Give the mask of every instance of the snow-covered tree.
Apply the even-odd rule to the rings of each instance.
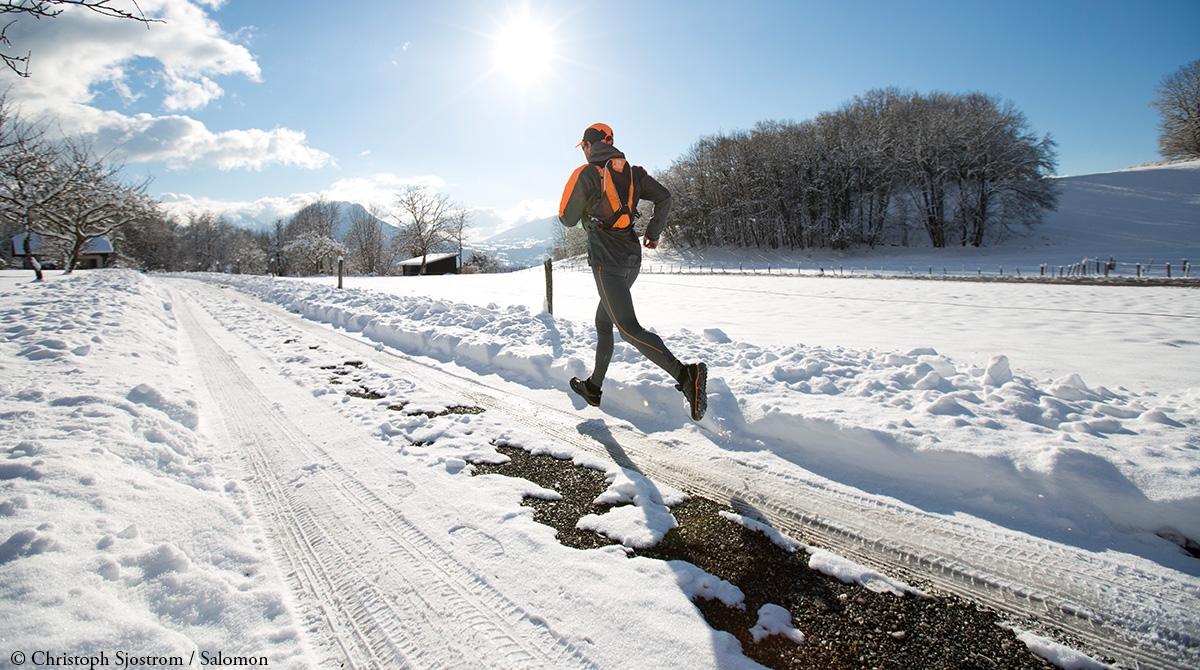
[[[44,220],[44,213],[65,190],[67,181],[55,178],[55,166],[58,159],[58,148],[46,140],[44,127],[22,123],[11,110],[5,99],[0,98],[0,214],[11,229],[20,230],[24,235],[24,254],[34,268],[37,280],[43,280],[42,268],[33,245],[34,235]]]
[[[1160,154],[1169,159],[1200,157],[1200,58],[1187,64],[1162,80],[1157,89],[1157,98],[1153,104],[1161,114],[1159,144]]]
[[[78,141],[66,141],[55,169],[51,173],[50,190],[61,189],[51,205],[41,210],[42,221],[35,229],[43,239],[54,240],[66,253],[65,271],[69,273],[73,271],[80,255],[94,240],[111,235],[120,228],[130,223],[153,215],[154,204],[145,193],[149,180],[133,185],[123,184],[119,179],[120,167],[109,164],[85,143]]]
[[[323,268],[332,267],[332,260],[340,256],[344,257],[348,252],[346,246],[332,238],[316,232],[305,232],[284,246],[283,251],[286,255],[292,256],[313,269],[313,274],[321,274]]]
[[[884,88],[856,98],[837,110],[801,123],[762,122],[753,129],[701,138],[660,179],[673,192],[673,209],[664,237],[676,244],[803,248],[812,246],[837,248],[908,241],[909,230],[922,229],[936,248],[955,243],[981,246],[1012,228],[1037,224],[1043,212],[1056,206],[1056,193],[1049,177],[1056,163],[1055,144],[1049,137],[1036,137],[1024,116],[1010,104],[984,94],[918,94]]]
[[[234,227],[225,219],[211,212],[193,212],[188,214],[187,220],[180,228],[180,238],[181,256],[179,260],[179,269],[190,271],[217,271],[223,265],[228,266],[229,253]]]
[[[461,258],[464,248],[464,241],[468,234],[471,223],[471,218],[469,212],[464,208],[460,207],[451,211],[449,215],[449,221],[447,227],[447,235],[448,241],[454,244],[457,252]]]
[[[340,206],[322,197],[302,208],[288,220],[287,231],[290,238],[297,238],[306,233],[311,233],[333,239],[337,238],[337,226],[340,215]]]
[[[259,244],[252,233],[244,230],[239,230],[234,233],[227,265],[230,272],[237,274],[258,274],[264,272],[268,265],[268,256],[266,250]]]
[[[283,250],[289,241],[287,234],[287,221],[278,217],[273,223],[272,228],[267,237],[267,248],[269,273],[274,275],[287,276],[290,270],[289,261]]]
[[[476,250],[471,252],[466,260],[464,261],[462,270],[464,274],[483,273],[494,273],[500,271],[501,267],[500,261],[495,257],[479,250]]]
[[[380,220],[381,213],[373,206],[369,210],[356,208],[352,214],[345,240],[355,271],[365,274],[390,274],[391,262],[394,257],[390,238],[391,228]]]
[[[157,209],[151,215],[123,227],[119,230],[118,239],[114,240],[114,247],[120,250],[120,262],[128,266],[144,270],[174,271],[184,269],[180,263],[182,234],[180,224]]]
[[[154,215],[155,204],[144,194],[149,181],[129,186],[120,180],[121,167],[96,154],[88,143],[74,138],[50,141],[44,125],[25,124],[10,112],[4,100],[0,98],[0,214],[9,226],[25,233],[25,253],[41,279],[41,264],[35,254],[60,253],[68,272],[73,270],[81,253],[96,239],[114,235],[122,226]]]
[[[578,256],[586,253],[586,232],[580,227],[569,227],[556,225],[551,252],[552,259],[559,260]]]

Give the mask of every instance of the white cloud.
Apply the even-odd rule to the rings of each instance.
[[[276,163],[314,169],[332,163],[328,154],[307,146],[305,133],[284,128],[237,130],[213,133],[201,122],[183,115],[159,116],[144,114],[129,116],[114,112],[101,112],[92,108],[75,109],[69,120],[64,120],[63,127],[67,132],[91,135],[98,146],[113,148],[116,154],[131,163],[161,161],[172,169],[191,169],[214,167],[223,170],[246,169],[259,170]]]
[[[444,187],[447,183],[441,177],[432,176],[400,177],[386,172],[371,177],[342,179],[336,182],[328,189],[320,193],[328,200],[353,202],[367,206],[375,205],[382,208],[390,208],[394,203],[398,192],[409,186],[419,186],[437,190]]]
[[[23,116],[54,118],[65,133],[93,135],[99,149],[115,148],[117,156],[129,162],[162,161],[175,170],[214,167],[224,170],[261,169],[273,163],[314,169],[332,163],[329,154],[308,146],[304,132],[285,128],[212,131],[199,121],[184,115],[127,114],[94,106],[100,85],[107,84],[128,104],[146,99],[144,94],[134,90],[134,83],[163,90],[162,109],[169,113],[200,109],[225,95],[215,78],[234,76],[260,82],[262,73],[250,50],[229,40],[202,7],[219,8],[222,0],[140,0],[139,5],[149,17],[163,19],[163,23],[146,24],[100,16],[90,11],[68,6],[58,18],[43,20],[21,19],[7,30],[15,51],[31,50],[30,76],[27,80],[6,72],[9,100],[19,105]]]
[[[202,108],[212,101],[222,96],[224,92],[214,81],[206,77],[201,77],[198,81],[185,79],[172,75],[167,83],[171,93],[164,99],[164,107],[171,111],[181,111]]]
[[[185,223],[190,214],[208,212],[237,221],[254,220],[268,224],[278,219],[286,219],[303,207],[317,199],[310,194],[294,194],[290,196],[261,198],[252,202],[231,202],[191,196],[183,194],[165,193],[162,197],[162,207]]]
[[[304,206],[321,199],[336,202],[351,202],[367,207],[376,206],[382,212],[384,220],[388,220],[387,211],[394,203],[396,194],[407,186],[415,185],[436,189],[445,186],[445,180],[435,176],[400,177],[391,174],[381,173],[371,177],[341,179],[326,189],[315,192],[297,193],[279,197],[266,197],[250,202],[233,202],[194,197],[189,195],[166,193],[162,195],[163,208],[184,220],[191,212],[209,212],[237,220],[253,219],[263,223],[270,223],[277,219],[289,217]]]
[[[502,233],[524,223],[557,215],[558,204],[544,199],[532,199],[523,201],[511,208],[502,210],[494,208],[474,208],[470,210],[474,227],[474,236],[481,239]]]

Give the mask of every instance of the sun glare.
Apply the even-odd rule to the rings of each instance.
[[[495,35],[495,47],[496,67],[523,87],[535,83],[550,70],[551,64],[555,57],[553,36],[549,27],[533,19],[526,14],[513,16]]]

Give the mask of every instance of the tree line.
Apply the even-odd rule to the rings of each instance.
[[[389,276],[398,273],[398,261],[414,258],[424,259],[418,271],[424,275],[424,260],[437,253],[462,253],[470,222],[467,210],[453,205],[446,195],[413,185],[397,193],[394,209],[354,207],[343,213],[341,204],[320,197],[291,216],[276,219],[266,231],[251,231],[238,227],[220,215],[205,211],[190,212],[181,219],[158,211],[120,230],[114,247],[121,249],[123,264],[145,270],[227,272],[241,274],[316,275],[336,273],[339,260],[348,274]],[[463,272],[499,271],[499,261],[480,252],[472,252],[462,261]]]
[[[662,179],[675,196],[666,236],[673,244],[686,246],[725,245],[778,248],[826,247],[840,249],[861,245],[912,244],[922,232],[933,247],[987,244],[1011,230],[1036,225],[1044,212],[1056,207],[1057,192],[1050,178],[1057,161],[1053,139],[1033,134],[1024,115],[1009,103],[984,94],[923,94],[884,88],[857,97],[837,110],[804,122],[761,122],[751,130],[704,137],[670,167]]]
[[[174,217],[146,193],[150,181],[130,182],[122,178],[123,167],[78,137],[54,137],[51,121],[26,122],[0,97],[0,238],[6,243],[4,257],[24,256],[41,279],[43,266],[72,271],[93,240],[108,238],[117,256],[109,264],[145,270],[178,271],[220,271],[261,274],[318,274],[335,272],[340,257],[351,273],[389,275],[396,270],[396,261],[414,258],[426,259],[431,254],[455,252],[461,255],[470,224],[468,211],[450,201],[448,195],[414,185],[397,192],[392,208],[353,208],[343,226],[340,205],[320,198],[290,217],[277,219],[268,231],[254,232],[239,228],[216,213],[200,211]],[[465,271],[497,271],[500,265],[495,259],[476,251],[464,262]]]
[[[267,231],[248,232],[209,212],[191,213],[183,224],[162,220],[133,234],[154,229],[158,231],[144,239],[132,239],[127,233],[126,242],[135,255],[162,269],[286,275],[315,275],[336,273],[339,261],[344,262],[344,270],[352,274],[385,276],[395,274],[399,261],[420,257],[419,273],[424,275],[427,257],[445,252],[461,255],[470,226],[469,211],[450,202],[448,195],[414,185],[397,192],[392,209],[354,207],[347,213],[341,212],[341,205],[321,197],[289,217],[276,219]],[[494,271],[499,262],[475,251],[463,264],[464,272]]]

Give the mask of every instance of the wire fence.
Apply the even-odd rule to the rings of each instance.
[[[907,264],[850,264],[828,265],[765,263],[666,263],[646,262],[642,267],[642,273],[657,274],[766,275],[820,277],[863,277],[918,278],[957,280],[981,279],[1019,281],[1080,281],[1099,282],[1108,281],[1157,283],[1168,282],[1193,283],[1200,282],[1200,275],[1187,259],[1168,261],[1144,260],[1118,261],[1112,257],[1105,259],[1094,257],[1071,263],[1044,263],[1036,265],[960,264],[955,266],[926,264],[922,266]]]
[[[955,281],[989,281],[1166,286],[1200,287],[1200,277],[1193,277],[1189,260],[1171,262],[1140,261],[1119,262],[1112,257],[1103,261],[1098,258],[1086,258],[1074,264],[1041,264],[1023,273],[1019,265],[1014,265],[1007,273],[1003,266],[984,267],[978,264],[971,270],[963,263],[956,274],[944,267],[938,273],[932,264],[923,272],[910,265],[888,267],[876,265],[874,269],[867,266],[806,267],[802,264],[788,265],[773,263],[740,263],[735,266],[725,263],[666,263],[644,262],[640,270],[641,274],[678,275],[720,275],[743,276],[901,278]],[[547,257],[544,261],[546,293],[545,310],[553,315],[553,274],[555,270],[569,272],[592,272],[586,261],[581,256],[556,262]]]

